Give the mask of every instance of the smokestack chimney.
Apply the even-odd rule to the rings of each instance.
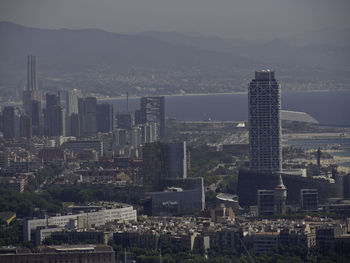
[[[31,83],[30,90],[33,90],[33,57],[31,54],[30,59],[30,64],[31,78]]]
[[[36,71],[35,60],[35,56],[33,56],[34,60],[33,75],[33,90],[36,90]]]
[[[31,81],[30,78],[30,56],[28,56],[27,59],[27,90],[30,90],[31,83],[29,82]]]

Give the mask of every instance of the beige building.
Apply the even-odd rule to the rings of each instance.
[[[39,247],[38,252],[32,254],[29,250],[12,249],[2,250],[0,256],[0,262],[7,262],[18,263],[23,262],[32,263],[36,262],[55,263],[88,263],[86,262],[103,263],[115,263],[115,253],[111,247],[104,245],[71,245],[67,246],[61,245],[63,246],[49,246]]]

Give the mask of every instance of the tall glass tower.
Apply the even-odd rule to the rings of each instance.
[[[158,125],[157,138],[159,139],[163,139],[165,135],[165,100],[163,96],[161,97],[142,97],[141,100],[141,107],[140,111],[141,115],[141,123],[145,124],[148,123],[155,123]]]
[[[255,72],[255,79],[252,80],[249,85],[248,97],[249,133],[250,161],[250,167],[252,171],[263,172],[272,172],[281,171],[282,167],[281,131],[281,121],[280,117],[281,103],[281,88],[279,83],[275,80],[274,71],[265,70]]]

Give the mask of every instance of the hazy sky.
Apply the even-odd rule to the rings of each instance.
[[[44,28],[99,28],[114,32],[137,32],[149,30],[191,32],[196,32],[207,35],[214,35],[232,38],[265,39],[288,36],[311,30],[327,28],[345,28],[350,27],[349,13],[350,9],[350,0],[0,0],[0,20],[10,21],[28,26]]]

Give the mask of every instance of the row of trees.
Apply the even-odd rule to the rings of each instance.
[[[11,211],[16,213],[18,217],[22,218],[34,216],[40,214],[40,210],[54,213],[62,211],[62,206],[61,201],[53,198],[47,192],[39,193],[34,192],[44,181],[57,175],[61,170],[57,167],[49,167],[49,166],[42,169],[35,174],[35,178],[31,180],[23,193],[18,192],[4,189],[0,187],[0,211]],[[35,208],[39,208],[37,212]]]
[[[131,191],[125,192],[115,188],[111,188],[100,186],[94,186],[76,185],[62,188],[58,186],[52,186],[47,189],[47,194],[51,196],[51,198],[59,200],[63,202],[86,203],[96,201],[113,201],[126,203],[139,204],[143,198],[142,191]]]
[[[122,263],[125,257],[129,260],[136,260],[136,262],[152,262],[157,263],[161,261],[165,263],[185,262],[190,263],[249,263],[253,261],[261,263],[314,263],[349,262],[350,252],[342,255],[336,254],[332,252],[328,253],[322,253],[316,248],[308,249],[307,247],[295,246],[281,246],[275,249],[262,254],[254,254],[253,250],[249,250],[249,256],[246,252],[242,253],[234,249],[223,250],[216,246],[211,247],[207,252],[200,250],[195,250],[191,251],[186,247],[181,247],[181,245],[168,242],[163,243],[159,249],[147,249],[136,247],[130,247],[126,249],[117,245],[114,241],[110,241],[109,245],[113,247],[117,254],[117,258]]]

